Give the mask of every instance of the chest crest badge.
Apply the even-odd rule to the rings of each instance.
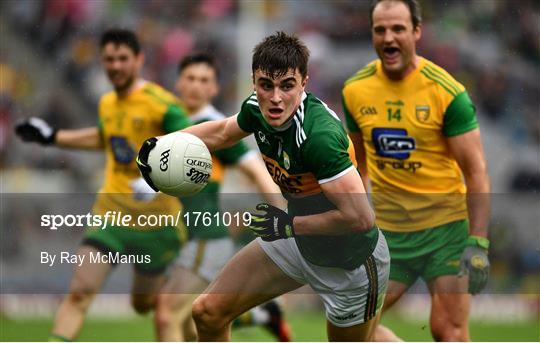
[[[430,112],[430,106],[426,105],[417,105],[416,108],[416,117],[419,122],[427,122],[428,118],[429,120]]]
[[[284,150],[283,152],[283,161],[285,169],[288,170],[290,167],[290,160],[288,155]]]

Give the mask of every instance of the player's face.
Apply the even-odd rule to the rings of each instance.
[[[176,82],[176,90],[179,94],[181,99],[190,113],[196,112],[212,101],[219,91],[215,71],[212,67],[205,63],[198,63],[196,64],[192,64],[183,69]]]
[[[103,47],[101,52],[102,62],[106,73],[109,79],[116,91],[125,91],[132,85],[137,78],[144,59],[142,53],[136,55],[130,47],[124,44],[115,44],[111,42],[107,44]]]
[[[397,1],[383,1],[376,6],[373,12],[372,41],[377,54],[381,60],[384,71],[391,78],[396,79],[400,79],[406,76],[415,68],[414,61],[416,54],[416,42],[420,39],[421,33],[421,27],[413,28],[411,14],[408,8],[403,2]]]
[[[283,76],[273,79],[268,75],[260,70],[257,70],[254,75],[254,90],[256,91],[258,103],[261,111],[266,121],[273,127],[279,127],[288,121],[300,105],[301,99],[308,79],[307,75],[304,81],[298,70],[290,70]]]

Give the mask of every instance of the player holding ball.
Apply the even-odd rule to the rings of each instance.
[[[257,205],[249,228],[259,237],[237,253],[205,291],[192,305],[199,341],[230,341],[230,322],[240,314],[259,304],[308,284],[322,297],[326,311],[328,339],[333,340],[370,340],[378,319],[387,285],[390,261],[385,239],[374,224],[374,215],[369,205],[361,179],[354,164],[354,149],[338,117],[322,100],[304,91],[308,81],[307,70],[309,50],[298,38],[281,32],[267,37],[255,47],[252,62],[254,92],[244,101],[238,114],[229,118],[198,124],[184,131],[199,137],[211,151],[229,147],[250,134],[254,135],[268,171],[288,201],[288,212],[265,203]],[[155,139],[150,139],[141,149],[138,162],[141,173],[149,175],[157,165],[149,165],[145,158],[155,145]]]

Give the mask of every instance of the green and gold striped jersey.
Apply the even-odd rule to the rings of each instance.
[[[289,214],[302,216],[320,213],[335,209],[335,205],[326,198],[321,189],[320,184],[332,181],[355,169],[354,160],[354,149],[337,115],[327,105],[312,94],[304,93],[298,110],[286,124],[278,129],[271,127],[265,120],[260,110],[255,92],[243,102],[237,118],[238,124],[242,130],[253,133],[268,170],[274,181],[280,188],[288,203]],[[306,259],[315,265],[351,269],[359,267],[372,252],[377,242],[378,231],[374,229],[366,232],[331,236],[311,236],[301,235],[295,237],[299,250]]]
[[[178,199],[159,193],[153,201],[138,201],[133,198],[130,182],[135,179],[141,177],[135,161],[138,152],[144,141],[151,137],[158,136],[185,128],[191,124],[181,103],[176,97],[155,83],[145,81],[142,85],[124,98],[119,98],[116,92],[112,91],[102,96],[99,103],[99,120],[98,125],[106,152],[106,161],[104,183],[97,197],[94,209],[95,214],[103,214],[110,210],[130,214],[134,217],[141,214],[149,215],[154,214],[167,214],[176,215],[181,208]]]

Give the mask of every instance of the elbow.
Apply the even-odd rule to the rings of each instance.
[[[347,216],[346,221],[347,221],[347,225],[350,229],[351,232],[364,232],[370,230],[374,226],[375,222],[375,217],[374,212],[370,209],[363,211],[359,211],[355,213],[351,213],[351,214]]]

